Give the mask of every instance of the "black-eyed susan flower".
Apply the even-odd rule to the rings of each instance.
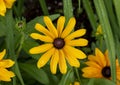
[[[0,14],[1,16],[5,16],[6,10],[6,8],[10,9],[15,1],[16,0],[0,0]]]
[[[4,55],[5,57],[6,51],[7,50],[2,50],[4,51],[0,52],[0,81],[11,81],[11,78],[15,76],[15,75],[12,71],[8,71],[7,68],[9,68],[13,66],[14,65],[14,61],[13,61],[9,59],[3,59]]]
[[[43,67],[50,59],[50,68],[52,73],[54,74],[56,73],[57,65],[58,63],[61,74],[62,73],[65,74],[67,70],[66,60],[70,65],[75,67],[79,67],[80,65],[79,61],[76,59],[82,59],[86,58],[86,54],[80,50],[76,48],[73,47],[76,46],[85,46],[89,43],[88,42],[86,39],[82,38],[79,37],[83,36],[86,32],[86,30],[84,29],[80,29],[74,32],[72,32],[73,29],[75,25],[76,21],[74,17],[70,18],[69,22],[68,23],[64,29],[65,18],[66,17],[62,16],[58,19],[57,24],[57,28],[54,26],[51,20],[48,16],[45,16],[44,19],[44,21],[48,29],[47,29],[40,24],[38,22],[35,26],[35,29],[43,34],[33,33],[30,35],[33,39],[37,39],[41,41],[45,42],[45,43],[36,47],[31,48],[29,52],[32,54],[35,54],[44,53],[40,58],[37,63],[37,67],[39,68]],[[79,39],[74,39],[77,38]]]
[[[90,78],[104,78],[111,79],[111,75],[110,64],[108,53],[108,51],[104,52],[106,53],[104,55],[97,47],[95,50],[95,55],[89,55],[88,58],[89,61],[88,61],[85,63],[89,66],[82,69],[83,73],[83,77]],[[120,67],[118,61],[118,59],[116,59],[116,72],[117,80],[120,80]]]

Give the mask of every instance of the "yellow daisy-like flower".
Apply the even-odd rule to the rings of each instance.
[[[16,0],[0,0],[0,14],[1,16],[5,16],[6,10],[6,8],[11,8],[13,4],[15,1]]]
[[[40,24],[38,22],[35,26],[35,29],[43,34],[33,33],[30,35],[33,39],[37,39],[41,41],[46,42],[44,44],[36,47],[31,48],[29,52],[32,54],[37,54],[45,52],[40,58],[37,63],[37,67],[40,68],[44,66],[50,59],[51,57],[50,66],[51,71],[54,75],[56,73],[57,65],[58,63],[61,74],[62,73],[65,74],[67,70],[66,59],[70,65],[75,67],[79,67],[80,65],[79,61],[76,59],[82,59],[86,58],[86,55],[80,50],[73,47],[74,46],[85,46],[89,43],[88,42],[86,39],[82,38],[78,38],[79,37],[83,36],[86,32],[86,30],[84,29],[80,29],[72,33],[71,33],[75,25],[76,21],[74,17],[70,18],[70,19],[64,30],[65,17],[63,16],[60,17],[57,22],[57,30],[56,28],[53,24],[51,20],[48,16],[45,16],[44,19],[44,21],[48,29],[47,29]],[[76,38],[77,38],[79,39],[73,39]]]
[[[8,71],[7,68],[9,68],[13,66],[14,65],[14,61],[13,61],[9,59],[3,59],[4,55],[6,54],[6,50],[2,50],[4,51],[0,52],[0,81],[11,81],[11,78],[15,76],[13,72],[12,71]]]
[[[95,50],[95,55],[89,55],[88,58],[89,61],[88,61],[85,63],[89,66],[82,69],[83,73],[83,77],[90,78],[104,78],[111,79],[111,76],[110,63],[108,56],[108,51],[104,52],[106,53],[104,55],[97,47]],[[120,67],[118,61],[118,59],[116,59],[116,72],[117,80],[120,80]]]

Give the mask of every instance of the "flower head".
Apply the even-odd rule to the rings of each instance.
[[[106,53],[104,55],[97,47],[95,50],[95,55],[89,55],[88,58],[89,61],[88,61],[85,63],[89,66],[82,69],[83,73],[83,77],[90,78],[104,78],[111,79],[111,76],[110,63],[108,56],[108,51],[104,52]],[[118,80],[120,80],[120,65],[119,67],[118,59],[116,59],[116,69],[117,73],[116,71],[117,79]]]
[[[103,33],[101,25],[98,25],[96,33],[96,35],[102,35]]]
[[[2,50],[4,51],[0,52],[0,81],[11,81],[11,78],[15,76],[13,72],[12,71],[8,71],[7,68],[9,68],[13,66],[14,65],[14,61],[13,61],[9,59],[3,59],[4,55],[6,54],[6,50]]]
[[[71,84],[69,85],[80,85],[80,82],[76,81],[75,80],[74,84],[69,83]]]
[[[69,21],[65,28],[64,29],[65,17],[62,16],[58,19],[57,24],[57,30],[56,28],[53,24],[50,18],[46,16],[44,17],[44,21],[48,29],[47,29],[40,24],[38,22],[35,26],[35,29],[43,34],[33,33],[30,35],[33,39],[37,39],[41,41],[45,42],[45,43],[36,47],[31,48],[29,52],[32,54],[37,54],[41,53],[45,52],[44,53],[40,58],[37,63],[37,67],[39,68],[43,67],[50,59],[50,68],[52,73],[54,74],[56,73],[57,65],[58,63],[61,74],[62,73],[65,74],[67,70],[66,59],[70,65],[75,67],[79,67],[80,65],[79,61],[76,59],[82,59],[86,58],[86,55],[80,50],[73,47],[74,46],[85,46],[89,43],[88,42],[86,39],[82,38],[79,37],[83,36],[86,32],[86,30],[84,29],[80,29],[74,32],[72,32],[72,31],[74,27],[76,22],[75,18],[71,17]],[[79,39],[74,39],[77,38]]]
[[[10,9],[15,1],[16,0],[0,0],[0,14],[1,16],[5,16],[6,10],[6,8],[9,8]]]

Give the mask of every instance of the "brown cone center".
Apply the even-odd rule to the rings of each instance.
[[[106,78],[110,78],[111,76],[111,71],[110,67],[107,66],[103,68],[102,71],[102,75]]]
[[[60,49],[64,47],[65,43],[64,39],[60,38],[56,38],[53,42],[54,47],[58,49]]]

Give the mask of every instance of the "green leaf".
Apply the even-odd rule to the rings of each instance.
[[[43,69],[39,69],[35,66],[37,65],[32,64],[28,63],[30,64],[24,63],[19,63],[20,68],[30,75],[32,77],[38,81],[39,82],[43,84],[48,84],[49,82],[48,76],[47,75],[44,71]]]
[[[97,11],[99,19],[100,19],[101,27],[102,25],[103,34],[107,48],[109,53],[109,57],[111,66],[111,71],[112,79],[115,83],[116,79],[116,67],[115,58],[116,60],[115,53],[115,45],[112,32],[110,24],[108,17],[107,11],[106,10],[105,5],[103,0],[94,0],[95,7]]]
[[[73,13],[72,0],[63,0],[63,7],[64,15],[66,19],[66,24],[70,18],[73,17]]]
[[[120,3],[119,5],[120,1],[120,0],[113,0],[114,4],[117,17],[119,25],[119,29],[120,27],[120,5],[119,7]]]
[[[48,9],[46,5],[46,1],[44,0],[39,0],[40,4],[41,7],[44,14],[45,15],[49,15]]]
[[[3,36],[5,36],[5,26],[1,20],[0,21],[0,37]]]
[[[117,85],[115,83],[111,81],[106,79],[104,79],[100,78],[102,79],[95,78],[97,79],[94,78],[92,79],[90,79],[87,85]]]
[[[70,85],[70,84],[74,78],[74,73],[72,69],[72,67],[66,74],[62,76],[60,83],[57,85]]]
[[[28,54],[33,58],[37,60],[38,60],[41,55],[42,54],[31,54],[30,55],[29,50],[34,47],[39,45],[39,44],[30,38],[28,38],[24,41],[23,46],[23,48],[26,53]]]
[[[90,21],[91,25],[93,29],[93,31],[97,32],[96,31],[97,27],[97,23],[95,18],[95,14],[93,13],[93,9],[92,8],[89,0],[82,0],[83,4],[84,7]]]

